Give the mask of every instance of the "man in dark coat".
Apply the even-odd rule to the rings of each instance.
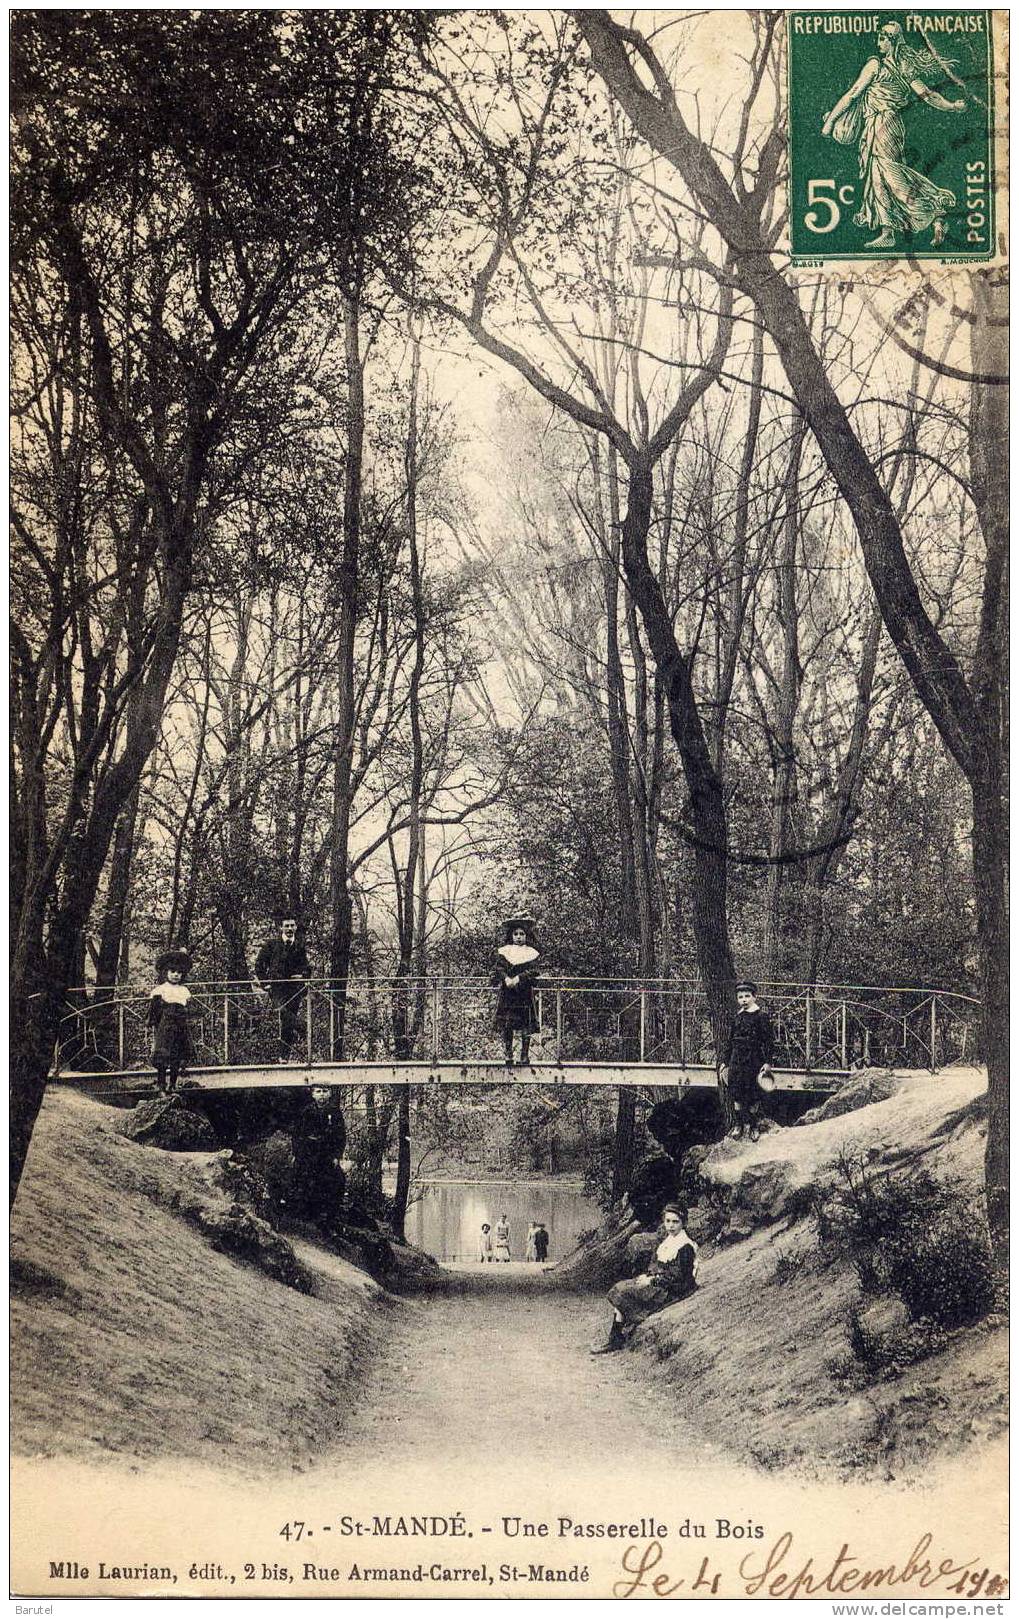
[[[757,1002],[757,986],[748,979],[737,985],[737,1002],[739,1009],[731,1027],[725,1054],[729,1094],[736,1113],[736,1125],[731,1133],[738,1138],[747,1130],[752,1140],[758,1138],[763,1093],[758,1082],[762,1072],[770,1077],[775,1038],[772,1024]]]
[[[268,995],[278,1013],[280,1034],[277,1062],[289,1063],[297,1034],[304,993],[304,982],[311,974],[305,946],[297,940],[297,923],[295,918],[288,917],[281,920],[279,936],[263,944],[256,959],[253,981],[256,991]]]
[[[547,1259],[549,1247],[549,1234],[544,1224],[539,1223],[534,1236],[534,1246],[536,1258],[539,1263],[544,1263]]]
[[[346,1129],[337,1093],[329,1087],[315,1085],[293,1128],[292,1137],[295,1166],[296,1206],[302,1215],[328,1234],[332,1234],[341,1216],[345,1184],[345,1175],[341,1163],[346,1141]]]

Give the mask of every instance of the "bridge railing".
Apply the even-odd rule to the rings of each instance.
[[[301,1063],[416,1061],[429,1064],[500,1059],[503,1046],[494,1026],[495,992],[485,979],[436,976],[424,978],[312,979],[295,988],[288,1016],[297,1022],[291,1061]],[[979,1002],[959,993],[928,989],[774,983],[761,986],[760,1000],[776,1028],[776,1066],[807,1072],[844,1072],[870,1064],[936,1070],[951,1063],[979,1061]],[[540,1028],[531,1043],[531,1059],[539,1063],[600,1062],[712,1068],[717,1061],[705,994],[699,982],[676,980],[601,980],[545,976],[537,993]],[[58,1042],[54,1072],[123,1072],[150,1067],[149,993],[129,986],[93,987],[72,991]],[[279,1057],[281,1005],[246,982],[193,982],[195,1067],[264,1066]]]

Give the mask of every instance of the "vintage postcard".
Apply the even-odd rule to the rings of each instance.
[[[808,1599],[893,1615],[920,1601],[998,1615],[1006,1595],[1008,1137],[1007,826],[1007,14],[983,10],[396,10],[15,8],[12,14],[12,449],[11,1590],[26,1613],[74,1598]]]

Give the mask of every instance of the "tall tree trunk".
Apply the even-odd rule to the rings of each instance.
[[[795,743],[795,724],[801,696],[802,674],[800,665],[796,579],[799,538],[799,508],[798,497],[800,458],[807,427],[797,413],[784,482],[785,509],[780,553],[776,573],[778,618],[782,636],[782,655],[773,731],[774,760],[769,840],[769,865],[766,878],[764,978],[773,978],[779,965],[778,954],[784,931],[782,910],[784,868],[781,858],[788,850],[792,803],[796,788],[797,766]]]
[[[857,814],[857,798],[870,724],[874,679],[882,630],[880,613],[875,606],[864,639],[858,675],[853,723],[840,768],[831,810],[821,823],[816,837],[822,851],[807,862],[804,878],[804,911],[803,946],[798,973],[807,984],[817,984],[825,949],[825,898],[838,872],[847,841]]]
[[[330,941],[329,970],[333,981],[335,1008],[333,1058],[339,1061],[343,1051],[347,980],[349,976],[353,930],[353,909],[349,886],[349,851],[353,785],[353,756],[356,706],[354,667],[360,544],[360,515],[364,445],[364,363],[360,346],[359,311],[354,293],[343,294],[345,359],[347,375],[347,448],[345,470],[342,548],[337,577],[338,597],[336,631],[337,718],[332,793],[332,821],[329,868]]]
[[[972,678],[975,699],[982,723],[977,764],[969,779],[973,794],[973,854],[989,1111],[985,1172],[988,1218],[998,1266],[1006,1270],[1009,1251],[1009,1041],[1007,740],[1005,669],[1008,629],[1008,495],[1009,483],[1007,393],[1003,386],[977,380],[973,385],[970,419],[970,460],[973,494],[986,549],[986,571]],[[971,356],[976,377],[1008,374],[1008,290],[998,271],[975,272]]]
[[[636,934],[636,916],[633,823],[629,776],[629,736],[625,678],[619,648],[620,505],[617,456],[611,447],[607,450],[606,489],[608,500],[608,523],[606,532],[601,486],[602,472],[598,443],[594,442],[592,457],[596,483],[596,509],[601,529],[602,554],[599,559],[603,582],[606,620],[606,693],[610,772],[616,816],[620,864],[620,906],[618,932],[629,942]]]
[[[657,578],[649,566],[647,547],[653,492],[652,473],[639,463],[630,467],[629,499],[622,529],[624,566],[627,582],[639,609],[651,651],[665,687],[671,731],[681,759],[689,797],[687,841],[692,845],[694,872],[691,900],[691,919],[700,975],[705,991],[716,1050],[721,1052],[734,1008],[735,974],[729,939],[727,915],[727,829],[722,784],[712,764],[692,682],[691,662],[678,647],[672,622]]]
[[[67,990],[73,986],[76,952],[94,902],[119,817],[134,791],[155,744],[179,644],[183,608],[189,591],[195,514],[193,501],[182,497],[177,525],[166,534],[161,550],[169,557],[159,627],[144,678],[129,701],[123,750],[97,783],[80,835],[70,836],[63,845],[43,850],[44,867],[31,873],[18,919],[11,962],[10,1200],[15,1198],[66,1006]],[[55,888],[60,873],[60,902],[51,918],[45,913]]]
[[[132,793],[118,822],[110,862],[105,905],[96,962],[96,989],[110,988],[118,982],[122,960],[140,795],[140,781]],[[110,1059],[113,1054],[114,1023],[109,1008],[107,1014],[97,1013],[96,1039],[98,1048]]]
[[[409,688],[409,714],[411,730],[411,772],[408,792],[409,806],[408,846],[398,913],[399,923],[400,1031],[407,1056],[409,999],[406,984],[414,966],[415,946],[422,947],[425,895],[417,893],[422,877],[422,814],[424,775],[424,745],[421,718],[421,688],[425,657],[425,618],[418,530],[417,495],[419,473],[418,456],[418,400],[420,369],[420,341],[415,337],[412,348],[411,379],[405,461],[408,541],[415,641]],[[391,1221],[395,1235],[403,1239],[411,1179],[410,1086],[405,1084],[400,1090],[397,1129],[397,1174]]]
[[[728,590],[724,592],[726,603],[726,621],[722,644],[717,694],[710,731],[713,763],[720,776],[724,774],[725,733],[737,668],[750,590],[746,583],[747,556],[749,537],[750,493],[755,464],[763,400],[764,330],[757,323],[752,331],[752,369],[747,427],[738,476],[733,553],[729,573]]]

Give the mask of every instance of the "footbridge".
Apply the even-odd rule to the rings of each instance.
[[[544,978],[537,993],[540,1030],[532,1039],[529,1064],[506,1065],[494,1027],[494,993],[485,979],[433,976],[421,978],[312,979],[295,987],[285,1007],[247,982],[192,982],[194,1058],[187,1077],[204,1088],[302,1087],[314,1083],[355,1087],[370,1085],[581,1085],[666,1090],[718,1087],[718,1062],[703,987],[693,980]],[[979,1061],[979,1002],[970,996],[942,989],[762,983],[759,997],[776,1030],[775,1074],[779,1091],[830,1090],[855,1069],[876,1064],[934,1072],[948,1066]],[[84,986],[69,995],[50,1082],[79,1086],[98,1094],[135,1091],[151,1084],[147,988]],[[285,1060],[280,1056],[284,1019],[292,1042]]]

